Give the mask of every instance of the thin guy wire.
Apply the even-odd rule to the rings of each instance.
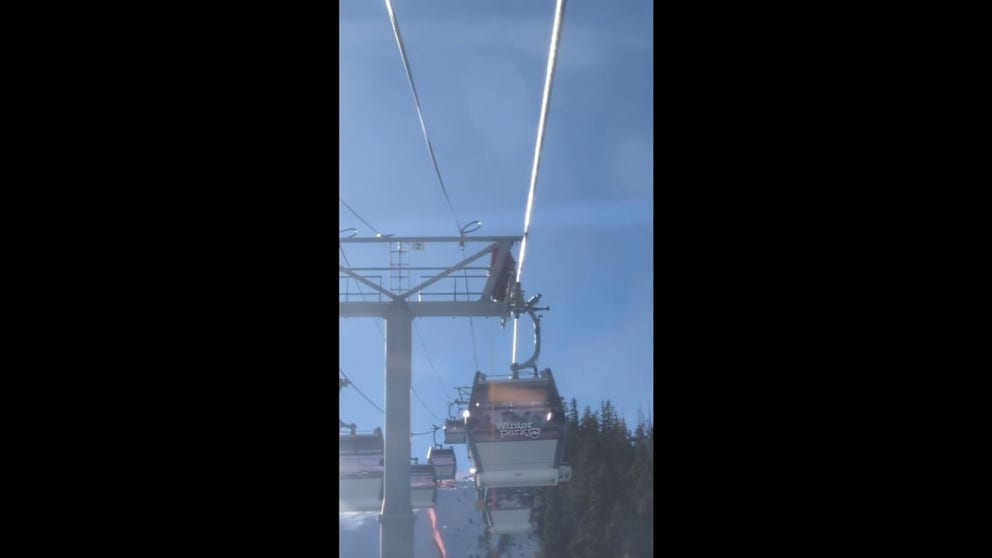
[[[447,399],[447,389],[444,385],[430,357],[424,341],[416,322],[414,322],[414,329],[416,332],[420,341],[425,354],[425,356],[435,376],[442,391],[443,396]]]
[[[474,328],[474,319],[469,315],[469,320],[475,369],[479,370],[479,362],[476,344],[476,338]],[[467,269],[463,270],[466,289],[466,300],[469,300],[469,289]],[[462,259],[465,259],[464,243],[459,243],[459,248],[461,252]],[[460,235],[465,236],[460,229]]]
[[[339,368],[340,373],[345,376],[345,378],[348,382],[355,390],[360,395],[381,413],[384,415],[384,411],[363,393],[348,377],[340,367]]]
[[[479,361],[478,354],[476,346],[476,338],[474,328],[474,322],[471,316],[469,316],[470,328],[471,333],[473,354],[475,367],[476,370],[479,370]]]
[[[420,397],[411,383],[411,390],[413,394],[425,409],[430,415],[438,420],[444,420],[432,412]]]
[[[372,322],[385,342],[385,335],[377,319]],[[363,292],[361,288],[361,283],[355,279],[356,286],[360,295],[361,295],[363,301],[366,301],[366,293]],[[352,267],[344,251],[343,246],[339,245],[339,249],[345,261],[349,268]],[[346,283],[347,285],[351,283]]]
[[[339,196],[339,201],[353,214],[363,223],[379,236],[383,236],[382,233],[370,224],[364,219],[352,208],[342,199]]]

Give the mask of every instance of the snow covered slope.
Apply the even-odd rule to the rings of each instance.
[[[466,477],[459,480],[456,488],[439,488],[435,511],[448,558],[488,558],[490,550],[496,550],[499,537],[485,537],[486,527],[482,512],[476,509],[476,494],[471,477]],[[359,558],[379,558],[379,526],[376,513],[340,513],[339,519],[340,556]],[[414,558],[438,558],[440,554],[434,541],[430,518],[426,510],[415,511],[414,536]],[[509,540],[499,557],[505,558],[534,558],[540,544],[534,534],[513,535],[505,535]]]

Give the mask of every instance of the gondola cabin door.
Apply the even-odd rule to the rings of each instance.
[[[456,470],[457,466],[455,452],[453,448],[446,448],[434,446],[428,449],[428,463],[433,466],[436,476],[438,480],[454,480],[456,477]]]

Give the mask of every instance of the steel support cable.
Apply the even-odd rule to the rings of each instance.
[[[342,199],[339,196],[339,201],[354,215],[364,224],[367,226],[380,237],[384,235],[369,223],[363,218],[352,208]]]
[[[345,295],[345,299],[348,300],[350,299],[350,280],[346,279],[345,284],[346,290]],[[345,261],[349,268],[351,268],[351,264],[348,261],[346,256],[344,253],[343,247],[339,244],[339,250],[343,257],[344,257]],[[358,282],[356,279],[356,285]],[[364,295],[363,298],[364,301]]]
[[[426,345],[420,332],[415,321],[414,323],[414,328],[417,334],[423,349],[425,353],[425,356],[435,376],[442,391],[444,398],[448,392],[447,388],[444,385],[432,361],[429,356]]]
[[[474,323],[471,316],[469,316],[470,328],[474,361],[475,366],[475,370],[479,370],[479,363],[478,354],[476,346],[476,340],[474,328]],[[466,282],[467,284],[467,277]]]
[[[474,223],[463,226],[458,217],[444,183],[429,136],[415,84],[396,16],[390,0],[385,0],[386,7],[405,71],[414,99],[419,121],[425,141],[441,190],[461,236],[465,234],[465,230]],[[471,317],[469,317],[472,337],[476,369],[478,369],[478,358],[475,345],[474,328]],[[465,271],[466,291],[468,291],[468,284],[467,271]]]
[[[438,420],[443,421],[443,419],[432,412],[416,391],[411,383],[411,390],[413,394],[429,414],[433,417]]]
[[[361,283],[357,280],[355,280],[356,286],[360,295],[361,295],[363,301],[366,301],[366,293],[363,292],[361,288]],[[379,324],[378,320],[372,321],[379,332],[384,342],[385,340],[385,335],[380,325]],[[339,245],[339,249],[341,254],[349,268],[352,267],[344,251],[343,246]],[[346,285],[351,284],[346,282]]]
[[[557,0],[555,15],[552,32],[541,111],[539,119],[535,149],[526,209],[525,213],[524,226],[516,273],[516,284],[519,285],[521,281],[532,217],[533,206],[546,125],[548,116],[553,81],[556,65],[560,36],[565,4],[565,0]],[[516,364],[517,348],[517,336],[519,316],[515,316],[514,322],[512,360]]]
[[[439,375],[436,370],[430,357],[425,343],[415,322],[414,323],[414,329],[417,333],[419,339],[423,348],[426,358],[442,390],[442,397],[446,397],[446,390]],[[439,420],[443,420],[431,411],[416,392],[411,382],[411,389],[414,394],[431,416],[435,417]]]
[[[385,0],[387,11],[391,24],[408,81],[415,102],[418,118],[429,154],[443,195],[458,229],[460,235],[465,235],[465,229],[470,225],[463,227],[458,217],[444,183],[433,147],[430,140],[415,84],[396,16],[390,0]],[[478,359],[475,345],[474,328],[470,322],[473,341],[473,350],[475,357],[476,368],[478,368]],[[414,394],[429,413],[441,420],[430,411],[414,390]],[[468,289],[466,271],[466,288]]]
[[[380,412],[380,413],[385,414],[383,410],[370,399],[362,392],[357,387],[343,371],[339,366],[339,371],[345,378],[350,386],[354,388],[356,392],[364,398]]]
[[[469,316],[470,329],[475,369],[479,370],[479,364],[476,338],[474,328],[474,322],[473,317]],[[481,225],[481,221],[476,221],[458,229],[460,238],[464,238],[467,233],[478,229]],[[466,301],[470,300],[470,291],[468,279],[468,270],[464,268],[463,273],[466,290]],[[459,247],[463,261],[466,257],[464,247],[464,242],[459,242]],[[470,231],[466,230],[473,225],[478,225]]]
[[[432,145],[430,141],[417,92],[396,17],[391,4],[391,0],[385,0],[388,14],[399,50],[401,58],[413,95],[418,116],[424,137],[442,192],[459,230],[463,229],[456,213],[443,181]]]
[[[469,315],[470,330],[475,368],[477,371],[479,368],[479,362],[477,348],[477,343],[474,328],[474,319]],[[468,270],[463,270],[466,292],[465,290],[466,301],[470,301],[470,289],[468,279]],[[460,244],[460,249],[463,261],[466,258],[463,245]],[[454,282],[455,287],[456,299],[457,301],[457,281]],[[465,234],[460,233],[462,237]]]

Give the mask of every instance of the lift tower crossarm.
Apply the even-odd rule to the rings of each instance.
[[[423,236],[400,237],[394,236],[370,237],[356,237],[344,238],[338,239],[342,243],[356,244],[379,243],[402,242],[449,243],[468,242],[500,242],[504,241],[519,242],[523,237],[519,236]]]
[[[420,292],[427,287],[449,276],[453,273],[467,267],[470,263],[491,252],[499,247],[499,243],[493,243],[493,244],[471,256],[463,260],[454,266],[444,269],[439,274],[399,295],[399,298],[406,299],[411,295],[415,293]]]
[[[417,318],[436,317],[503,317],[507,311],[506,303],[487,301],[471,301],[449,302],[444,301],[430,302],[413,302],[407,301],[411,313]],[[391,302],[341,302],[339,306],[339,317],[344,318],[372,317],[384,318],[388,312]]]
[[[488,245],[452,266],[436,268],[438,273],[417,285],[401,292],[395,292],[381,286],[361,274],[362,268],[352,268],[339,263],[339,271],[345,276],[353,279],[374,290],[373,297],[377,294],[386,297],[387,301],[339,301],[339,317],[384,317],[392,301],[402,300],[409,303],[409,311],[416,317],[501,317],[507,315],[507,302],[492,302],[491,297],[497,280],[503,272],[506,257],[515,242],[519,242],[523,236],[501,236],[479,237],[460,236],[452,237],[410,237],[345,238],[338,240],[343,244],[438,243],[457,243],[461,245],[484,242]],[[473,301],[413,301],[413,295],[423,292],[429,287],[447,278],[454,278],[455,273],[464,269],[488,253],[495,253],[496,257],[489,275],[477,299]]]

